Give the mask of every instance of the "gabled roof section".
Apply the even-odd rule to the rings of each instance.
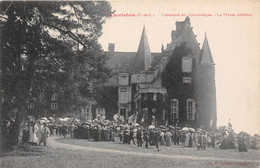
[[[121,71],[131,72],[133,65],[134,59],[136,55],[136,52],[116,52],[110,53],[108,52],[106,53],[109,57],[107,61],[107,66],[112,69],[113,69],[113,72],[123,72]]]
[[[186,45],[191,51],[193,55],[193,56],[196,60],[197,63],[199,60],[200,55],[201,51],[200,50],[199,43],[197,42],[196,35],[195,36],[191,26],[190,19],[189,17],[185,17],[187,18],[183,21],[177,21],[176,24],[176,31],[173,30],[171,36],[172,36],[172,40],[170,44],[168,44],[166,50],[164,51],[170,52],[174,51],[175,47],[181,45],[182,43],[186,43]]]
[[[211,52],[208,41],[206,34],[205,35],[205,36],[202,48],[200,60],[200,62],[198,63],[203,64],[214,64],[214,63]]]
[[[152,61],[152,58],[148,41],[146,33],[145,27],[144,25],[139,45],[137,53],[134,61],[133,70],[132,70],[133,72],[146,71],[149,67]]]

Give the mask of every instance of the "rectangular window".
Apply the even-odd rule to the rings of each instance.
[[[178,103],[179,103],[177,99],[172,99],[171,102],[171,119],[178,119],[179,115],[179,110]]]
[[[188,57],[183,57],[182,60],[182,72],[189,73],[193,72],[192,71],[192,58]]]
[[[51,109],[54,110],[58,109],[58,103],[51,103]]]
[[[191,77],[183,77],[183,83],[191,83]]]
[[[128,103],[129,99],[128,101],[129,98],[128,95],[129,95],[128,91],[126,87],[122,87],[120,88],[119,99],[119,103]]]
[[[190,99],[187,99],[187,120],[194,120],[195,119],[195,115],[196,109],[195,108],[195,104],[194,100]]]

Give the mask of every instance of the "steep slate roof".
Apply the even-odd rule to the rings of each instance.
[[[108,52],[105,54],[109,55],[109,60],[106,62],[109,68],[113,69],[114,74],[112,78],[107,82],[107,85],[118,85],[118,72],[123,72],[134,73],[142,71],[154,71],[159,67],[156,65],[160,65],[162,56],[166,56],[166,57],[171,55],[170,53],[174,50],[176,46],[180,45],[182,43],[186,43],[187,47],[191,49],[192,54],[198,63],[201,59],[202,63],[206,59],[202,57],[211,57],[212,63],[213,61],[206,36],[205,38],[202,50],[204,50],[204,55],[201,51],[198,43],[190,25],[190,20],[188,16],[184,21],[176,22],[176,30],[178,31],[173,31],[174,37],[172,35],[172,40],[170,44],[168,44],[165,50],[160,53],[151,53],[145,29],[145,26],[143,29],[137,53],[135,52]],[[154,83],[160,75],[162,70],[158,69],[155,78],[153,81]],[[177,30],[177,24],[179,25]],[[208,55],[210,56],[203,56]],[[169,58],[168,61],[169,63]]]
[[[148,41],[145,29],[145,27],[144,25],[139,45],[137,53],[135,58],[133,67],[132,72],[136,72],[145,71],[148,69],[152,62],[152,58]]]
[[[134,61],[135,55],[136,57],[136,52],[115,52],[111,53],[107,52],[106,54],[110,55],[109,56],[109,58],[107,62],[107,66],[112,69],[113,69],[114,72],[130,72],[132,69]]]
[[[137,53],[135,52],[115,52],[109,53],[111,52],[106,52],[104,53],[108,56],[107,65],[111,70],[112,68],[113,75],[105,85],[114,86],[118,85],[118,73],[121,72],[126,72],[130,73],[133,71],[134,63]],[[151,57],[158,57],[159,53],[151,53]]]
[[[208,41],[206,34],[205,35],[205,36],[202,48],[201,55],[199,63],[202,64],[214,64],[213,58],[212,57],[211,52]]]
[[[104,53],[108,56],[107,66],[111,69],[113,74],[112,76],[105,85],[110,86],[118,86],[118,72],[131,72],[133,65],[134,59],[136,55],[136,53],[134,52],[113,52],[111,53],[109,52]]]

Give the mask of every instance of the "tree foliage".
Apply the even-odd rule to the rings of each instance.
[[[1,113],[4,117],[16,115],[17,111],[11,114],[12,109],[18,109],[18,113],[25,117],[26,106],[29,100],[39,96],[43,92],[47,93],[59,92],[66,101],[71,104],[77,104],[82,98],[92,98],[91,91],[98,85],[102,84],[110,75],[110,71],[105,65],[105,59],[100,45],[98,39],[102,33],[102,25],[112,12],[109,2],[94,2],[75,2],[71,1],[67,2],[63,1],[55,2],[45,2],[41,1],[21,2],[2,1],[0,4],[0,18],[5,21],[1,23],[1,30],[0,35],[1,45],[0,52],[2,60],[1,90],[3,99]]]
[[[170,93],[178,96],[184,93],[188,88],[183,85],[183,76],[189,76],[189,74],[186,74],[182,72],[182,58],[187,56],[191,55],[191,51],[187,48],[185,43],[184,43],[179,46],[176,46],[176,47],[171,55],[169,59],[169,61],[166,66],[165,69],[162,74],[162,84],[169,92]],[[194,72],[195,66],[195,60],[193,60],[193,70]]]

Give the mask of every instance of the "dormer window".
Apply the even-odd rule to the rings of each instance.
[[[120,74],[119,77],[119,85],[128,85],[129,83],[129,82],[128,79],[129,81],[128,75],[124,74]]]
[[[188,57],[183,57],[182,60],[182,72],[187,73],[191,73],[192,71],[192,58]]]

